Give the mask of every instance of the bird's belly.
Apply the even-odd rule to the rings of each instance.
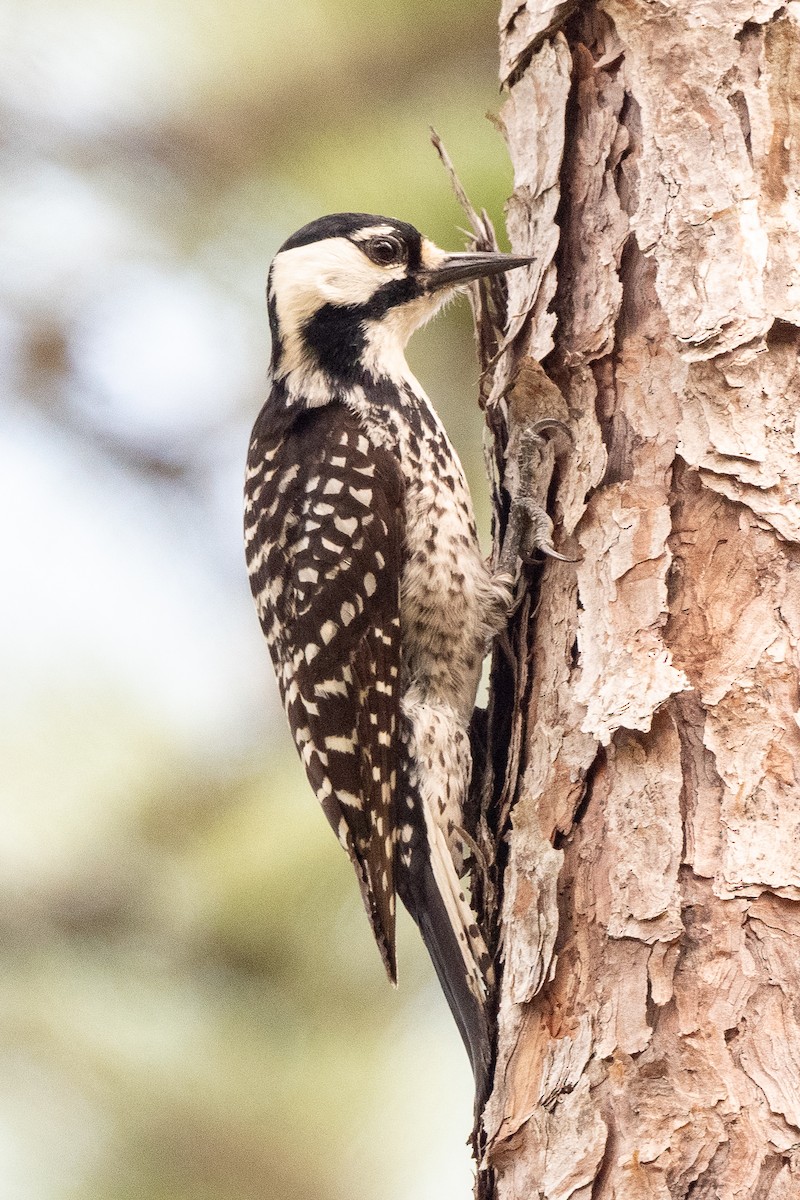
[[[486,603],[491,589],[491,576],[481,556],[469,511],[453,506],[443,511],[441,505],[434,505],[427,520],[411,520],[407,527],[406,543],[407,557],[401,580],[401,621],[404,657],[403,680],[428,701],[446,700],[464,721],[468,721],[474,705],[487,639]]]

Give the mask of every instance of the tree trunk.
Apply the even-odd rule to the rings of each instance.
[[[509,276],[509,347],[486,384],[486,413],[500,442],[537,417],[558,417],[571,428],[573,445],[540,439],[539,482],[556,522],[555,544],[576,562],[547,559],[529,573],[530,590],[493,670],[488,773],[480,838],[499,866],[477,899],[499,943],[497,1064],[480,1137],[479,1195],[494,1200],[746,1200],[791,1200],[800,1196],[800,721],[798,690],[800,603],[800,4],[753,0],[611,0],[585,4],[505,0],[501,17],[502,75],[509,92],[502,117],[516,176],[507,218],[514,250],[537,255],[536,268]]]

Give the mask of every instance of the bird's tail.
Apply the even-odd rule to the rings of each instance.
[[[488,952],[456,871],[444,832],[433,819],[424,801],[420,800],[424,824],[406,850],[407,866],[398,872],[398,893],[418,927],[461,1035],[472,1065],[476,1091],[476,1103],[480,1108],[486,1096],[490,1063],[490,1049],[486,1008],[487,979],[491,970]]]

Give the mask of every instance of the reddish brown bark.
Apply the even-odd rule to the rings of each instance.
[[[575,447],[557,458],[556,543],[577,563],[545,562],[515,634],[519,663],[534,663],[518,698],[518,769],[505,782],[498,1057],[493,1091],[484,1115],[482,1194],[499,1200],[789,1200],[800,1195],[800,7],[756,0],[604,0],[602,4],[503,3],[502,78],[510,91],[503,115],[516,184],[507,219],[515,250],[537,254],[537,269],[509,276],[512,349],[498,363],[486,398],[491,421],[514,382],[537,395],[538,413],[567,420]],[[529,361],[540,361],[562,397],[543,413]]]

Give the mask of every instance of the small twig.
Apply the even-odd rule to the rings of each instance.
[[[464,188],[461,183],[451,159],[440,137],[434,128],[430,127],[431,140],[450,179],[452,188],[461,207],[469,219],[472,229],[472,237],[477,245],[485,240],[486,230],[477,212],[471,203]]]
[[[507,285],[504,276],[498,275],[472,284],[469,289],[479,361],[481,368],[479,402],[484,411],[490,389],[486,382],[487,374],[497,361],[499,345],[503,338],[506,321]],[[473,249],[485,252],[497,252],[498,248],[494,227],[485,208],[479,213],[470,200],[440,136],[432,127],[430,133],[432,143],[447,174],[457,200],[469,222],[472,229],[465,232]]]

